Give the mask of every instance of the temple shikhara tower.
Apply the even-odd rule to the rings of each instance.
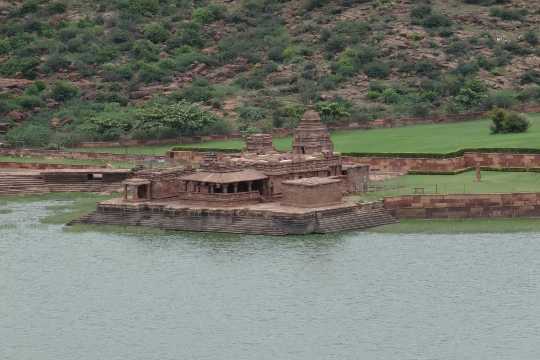
[[[327,127],[322,123],[319,114],[312,110],[308,110],[304,115],[294,133],[292,149],[293,154],[300,155],[307,155],[324,153],[326,152],[333,153],[333,144],[330,138]]]

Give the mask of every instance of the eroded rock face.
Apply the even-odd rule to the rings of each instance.
[[[33,81],[25,79],[0,78],[0,90],[9,89],[23,89],[32,84],[34,82]]]
[[[17,122],[21,122],[25,120],[27,116],[25,113],[18,111],[13,110],[13,111],[10,112],[6,114],[7,118],[13,121]]]

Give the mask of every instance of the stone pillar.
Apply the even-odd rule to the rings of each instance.
[[[238,193],[238,183],[234,183],[234,193]]]
[[[228,193],[228,188],[229,188],[227,184],[223,184],[221,185],[223,189],[223,193]]]
[[[248,181],[248,192],[251,192],[252,190],[252,181]]]
[[[127,189],[128,187],[125,183],[124,186],[124,191],[123,198],[125,202],[127,199],[127,194],[128,196],[127,192]]]

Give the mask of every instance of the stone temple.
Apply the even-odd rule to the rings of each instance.
[[[238,153],[213,153],[200,156],[172,151],[169,156],[176,159],[189,159],[189,164],[181,168],[157,171],[141,171],[125,181],[123,197],[99,203],[97,211],[79,220],[84,223],[152,226],[166,229],[276,235],[316,233],[327,233],[336,231],[366,228],[396,221],[383,208],[381,204],[360,204],[348,195],[367,191],[369,176],[368,165],[348,164],[341,155],[333,151],[333,145],[327,128],[322,122],[317,112],[309,110],[304,115],[294,132],[292,152],[278,152],[273,148],[271,134],[258,134],[247,137],[245,150]]]

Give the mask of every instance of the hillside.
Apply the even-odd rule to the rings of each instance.
[[[220,1],[156,0],[54,0],[5,1],[0,1],[0,123],[11,128],[5,139],[12,145],[69,146],[84,140],[112,140],[120,138],[159,138],[198,134],[268,130],[274,127],[292,127],[307,105],[316,105],[326,122],[359,122],[385,116],[443,114],[512,106],[520,102],[538,102],[540,98],[540,2],[520,0],[419,0],[415,1],[379,0],[242,0]]]

